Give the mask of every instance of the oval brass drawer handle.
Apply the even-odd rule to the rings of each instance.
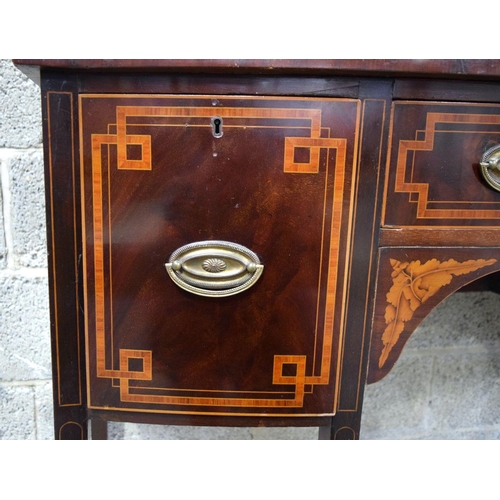
[[[486,182],[495,190],[500,191],[500,145],[496,145],[485,152],[482,157],[480,162],[481,172]]]
[[[241,245],[224,241],[213,240],[190,243],[174,251],[165,265],[167,271],[172,280],[181,288],[195,294],[210,297],[222,297],[237,294],[251,287],[261,276],[264,267],[255,253]]]

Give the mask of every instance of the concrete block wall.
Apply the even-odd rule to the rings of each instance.
[[[41,142],[41,123],[40,92],[35,84],[22,76],[10,61],[2,60],[0,64],[0,439],[50,439],[53,433],[52,429],[50,345],[45,230],[43,172],[43,154]]]
[[[49,320],[47,278],[40,98],[39,88],[15,68],[10,60],[0,60],[0,439],[53,439]],[[487,292],[453,295],[434,311],[414,334],[392,372],[384,380],[366,388],[361,439],[500,439],[500,295]],[[111,423],[109,427],[111,439],[317,439],[317,429],[299,428],[268,429],[240,428],[176,427]]]

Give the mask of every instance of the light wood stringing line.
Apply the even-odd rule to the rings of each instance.
[[[54,328],[56,340],[56,351],[57,383],[58,389],[57,393],[58,403],[59,407],[76,406],[81,406],[82,402],[81,381],[80,348],[80,331],[78,318],[79,318],[78,282],[75,283],[76,317],[77,318],[76,325],[78,362],[78,381],[79,399],[77,403],[61,403],[60,368],[59,337],[58,310],[56,266],[55,235],[53,189],[52,137],[51,130],[50,105],[50,96],[58,94],[69,95],[70,100],[71,124],[72,162],[71,169],[73,177],[73,190],[72,194],[73,204],[73,232],[75,253],[77,248],[76,221],[76,201],[74,151],[73,107],[73,96],[72,92],[63,92],[47,91],[47,120],[49,160],[49,182],[50,204],[52,261],[54,292]],[[77,256],[76,253],[74,257],[75,271],[75,276],[78,276],[78,267]]]

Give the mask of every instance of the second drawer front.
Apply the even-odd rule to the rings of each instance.
[[[385,188],[383,225],[387,227],[437,226],[450,227],[479,226],[496,226],[500,217],[500,194],[488,185],[482,177],[480,165],[482,155],[489,149],[500,143],[500,107],[496,105],[484,105],[452,103],[397,102],[393,106],[390,142],[391,148]]]

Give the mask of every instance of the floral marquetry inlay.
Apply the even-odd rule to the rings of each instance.
[[[423,264],[419,261],[403,262],[394,259],[390,259],[393,270],[391,275],[393,282],[392,286],[386,297],[388,304],[385,311],[385,321],[387,326],[382,336],[382,341],[384,346],[378,363],[380,368],[385,364],[391,351],[405,328],[405,323],[411,320],[416,310],[443,287],[451,282],[454,276],[464,275],[495,263],[496,259],[487,260],[483,259],[458,262],[452,259],[442,262],[432,259]]]

